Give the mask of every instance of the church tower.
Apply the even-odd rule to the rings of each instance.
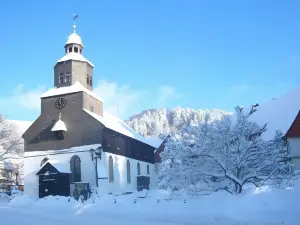
[[[58,88],[63,87],[70,86],[78,82],[82,84],[86,89],[92,90],[93,84],[93,71],[94,65],[86,59],[83,55],[83,51],[84,47],[80,36],[76,32],[76,26],[74,22],[73,29],[73,33],[69,36],[67,41],[64,47],[65,49],[65,55],[61,59],[57,61],[56,65],[54,67],[54,86]]]

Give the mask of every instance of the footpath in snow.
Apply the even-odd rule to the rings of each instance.
[[[224,192],[220,192],[210,195],[193,197],[184,195],[175,197],[171,200],[165,200],[166,194],[161,191],[150,191],[146,198],[138,198],[137,194],[117,196],[111,195],[104,195],[101,197],[94,197],[83,203],[80,203],[71,198],[50,196],[43,199],[34,200],[27,197],[25,195],[17,197],[8,202],[6,197],[1,199],[0,208],[0,225],[15,225],[19,224],[26,225],[33,225],[37,224],[50,225],[61,225],[68,224],[77,225],[85,223],[90,225],[97,224],[108,224],[112,225],[116,224],[133,225],[137,224],[142,225],[159,224],[224,225],[300,225],[299,190],[292,188],[284,190],[272,189],[268,187],[251,190],[244,194],[238,196],[234,196]]]

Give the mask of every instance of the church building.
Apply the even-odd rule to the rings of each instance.
[[[93,73],[94,65],[84,57],[83,51],[84,47],[81,38],[76,32],[76,26],[74,23],[73,32],[69,37],[65,45],[65,55],[54,65],[54,87],[41,96],[41,111],[39,116],[22,136],[24,140],[24,190],[26,194],[35,197],[41,197],[52,195],[73,196],[78,187],[95,188],[104,194],[111,193],[126,193],[144,189],[150,189],[156,186],[156,178],[155,151],[159,146],[161,142],[140,135],[118,118],[105,112],[105,102],[93,92]]]

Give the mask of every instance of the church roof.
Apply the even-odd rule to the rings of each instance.
[[[149,145],[153,147],[158,148],[162,141],[151,138],[148,138],[144,137],[135,131],[124,122],[120,119],[106,112],[104,112],[103,117],[85,109],[83,110],[96,119],[104,125],[105,127],[115,131],[124,135],[132,138]]]
[[[88,63],[93,67],[95,66],[81,54],[79,53],[73,52],[69,52],[71,53],[68,53],[61,58],[61,59],[57,61],[57,63],[66,61],[71,60],[79,61],[83,62],[87,62]]]
[[[292,137],[300,137],[300,111],[299,111],[295,119],[292,124],[288,130],[285,135],[285,137],[289,138]]]
[[[81,37],[76,33],[74,31],[68,38],[67,43],[66,41],[66,45],[71,44],[78,44],[83,46],[81,47],[84,47],[82,43]]]
[[[73,85],[64,87],[56,88],[56,87],[49,90],[43,94],[42,93],[41,98],[51,97],[54,96],[66,94],[80,92],[84,92],[88,94],[98,100],[102,102],[104,101],[93,92],[84,87],[80,82],[75,82]]]

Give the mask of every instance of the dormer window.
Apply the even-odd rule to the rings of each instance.
[[[69,48],[69,53],[72,52],[72,47]]]
[[[74,47],[74,52],[77,53],[78,53],[78,47]]]

